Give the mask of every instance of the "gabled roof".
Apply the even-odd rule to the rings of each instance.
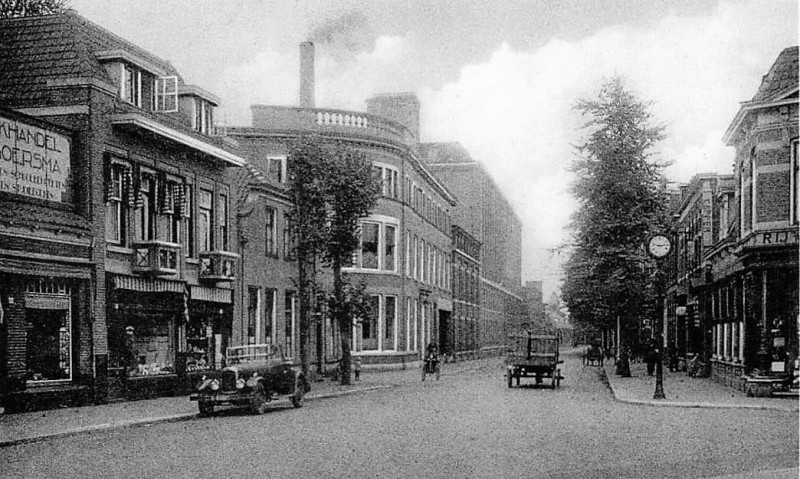
[[[97,57],[107,57],[113,51],[124,52],[170,75],[180,76],[170,63],[155,56],[134,44],[83,18],[73,11],[69,10],[60,14],[18,18],[0,20],[0,99],[21,98],[35,93],[54,80],[79,79],[95,79],[111,84],[111,79]]]
[[[785,49],[781,52],[767,74],[762,77],[762,82],[752,100],[741,103],[739,110],[723,136],[723,142],[729,146],[733,145],[735,136],[745,118],[750,112],[761,109],[787,105],[798,102],[798,46],[793,46]]]
[[[761,85],[751,101],[768,101],[777,99],[790,92],[798,87],[798,46],[793,46],[783,50],[774,63],[767,74],[763,76]]]

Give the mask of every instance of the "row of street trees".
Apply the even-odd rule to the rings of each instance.
[[[571,221],[572,236],[569,259],[566,263],[562,297],[569,310],[573,323],[600,331],[613,331],[621,322],[623,334],[623,344],[633,346],[638,318],[654,316],[651,261],[643,248],[649,235],[660,230],[664,224],[665,200],[662,171],[665,164],[654,158],[653,148],[664,136],[664,127],[654,123],[649,103],[642,101],[627,89],[623,78],[613,77],[603,85],[596,98],[579,100],[575,108],[588,120],[584,127],[586,137],[584,142],[576,146],[577,159],[571,164],[576,177],[571,190],[580,204]]]

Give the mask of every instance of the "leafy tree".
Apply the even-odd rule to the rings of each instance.
[[[644,314],[649,300],[647,266],[649,259],[642,248],[647,236],[663,224],[662,168],[666,165],[653,159],[652,148],[664,135],[664,126],[654,125],[649,103],[641,101],[627,89],[622,78],[614,77],[606,82],[595,99],[578,101],[575,108],[588,119],[584,129],[589,133],[584,142],[576,147],[577,157],[572,166],[577,177],[571,189],[580,204],[570,224],[573,233],[571,254],[565,266],[565,281],[561,293],[574,321],[604,329],[612,329],[619,317],[623,322]]]
[[[317,138],[304,136],[296,139],[290,147],[290,153],[288,158],[289,190],[294,202],[286,214],[295,243],[298,272],[297,284],[299,304],[299,353],[303,372],[308,378],[310,361],[309,354],[310,332],[312,309],[312,296],[316,291],[316,262],[326,241],[328,229],[327,186],[325,182],[328,157],[326,146]]]
[[[380,181],[373,175],[371,163],[364,154],[341,144],[337,144],[326,172],[326,181],[328,186],[330,231],[324,252],[324,259],[333,269],[333,294],[334,298],[332,312],[335,322],[339,325],[342,351],[340,378],[342,384],[350,384],[350,364],[351,334],[353,322],[352,312],[346,306],[351,299],[357,299],[361,296],[348,294],[347,282],[342,273],[342,267],[350,263],[359,245],[360,235],[360,220],[368,215],[376,203],[381,191]]]
[[[65,10],[68,4],[68,0],[0,0],[0,18],[11,18],[43,15],[59,13]]]
[[[362,317],[369,312],[364,305],[363,289],[349,287],[341,268],[349,264],[359,245],[360,236],[359,222],[374,206],[380,193],[380,183],[372,174],[372,165],[365,155],[341,143],[332,143],[315,136],[299,137],[290,147],[289,164],[289,187],[294,203],[287,216],[296,242],[298,272],[300,354],[303,371],[308,373],[309,361],[308,354],[311,307],[311,297],[316,289],[316,264],[319,259],[333,269],[333,297],[330,303],[330,312],[340,331],[342,354],[340,378],[343,384],[349,384],[351,336],[354,317]]]

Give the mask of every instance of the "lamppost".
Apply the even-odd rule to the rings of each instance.
[[[672,242],[670,238],[663,234],[654,234],[648,239],[647,246],[648,253],[656,262],[656,312],[658,320],[657,339],[658,337],[658,356],[656,366],[656,387],[653,399],[665,399],[663,384],[663,301],[664,280],[663,261],[671,251],[672,247]]]

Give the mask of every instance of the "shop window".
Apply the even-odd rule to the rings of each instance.
[[[26,286],[25,314],[26,326],[26,379],[33,382],[71,380],[73,376],[72,372],[73,350],[71,303],[71,289],[63,282],[42,280],[30,282]]]
[[[127,314],[126,332],[130,337],[126,342],[126,353],[133,365],[129,367],[129,376],[147,376],[173,373],[174,355],[174,348],[171,340],[170,331],[174,326],[174,315],[166,312],[157,312]],[[207,356],[203,361],[207,364]]]

